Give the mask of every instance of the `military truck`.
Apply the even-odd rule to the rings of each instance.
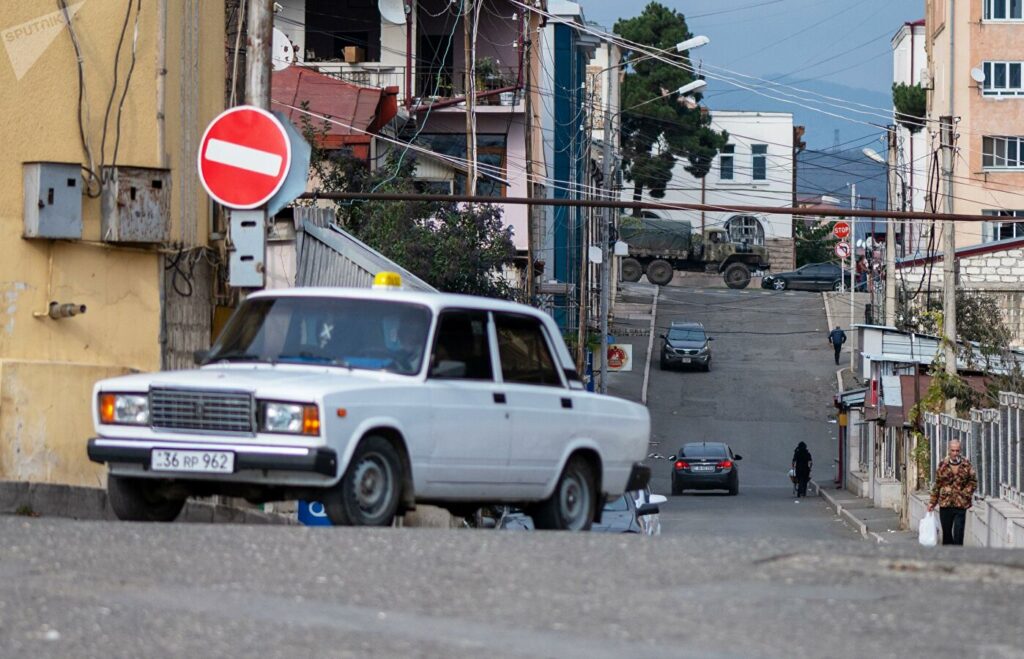
[[[645,217],[624,216],[620,221],[619,238],[629,245],[628,256],[623,258],[621,264],[622,280],[636,282],[645,273],[652,284],[665,285],[671,281],[676,270],[720,273],[729,288],[742,289],[749,285],[752,270],[769,270],[770,264],[767,248],[745,242],[731,242],[726,231],[717,227],[707,229],[704,236],[694,233],[690,221]]]

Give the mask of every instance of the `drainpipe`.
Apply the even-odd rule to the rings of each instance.
[[[156,112],[157,134],[157,160],[162,168],[168,168],[168,157],[165,147],[165,116],[166,94],[166,78],[167,74],[166,63],[167,29],[167,0],[158,0],[157,5],[158,25],[156,75]]]
[[[909,181],[910,193],[911,197],[910,204],[910,209],[914,211],[914,134],[910,132],[909,145],[910,153]],[[910,83],[914,85],[915,75],[915,25],[908,21],[907,24],[910,29]],[[903,256],[907,254],[908,242],[912,247],[914,244],[914,230],[904,233],[903,248]],[[913,229],[913,225],[912,221],[908,221],[907,226]],[[902,194],[906,195],[905,189]]]

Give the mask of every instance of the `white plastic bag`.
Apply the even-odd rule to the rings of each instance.
[[[937,546],[939,538],[939,525],[938,516],[932,511],[928,511],[919,523],[919,543],[924,546]]]

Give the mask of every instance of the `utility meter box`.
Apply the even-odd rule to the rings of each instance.
[[[24,229],[23,234],[25,238],[66,239],[82,239],[82,169],[79,163],[27,162],[23,164],[24,196]]]
[[[170,230],[171,187],[171,170],[162,169],[119,166],[102,168],[101,176],[104,181],[101,202],[101,240],[114,243],[160,243],[168,241]]]

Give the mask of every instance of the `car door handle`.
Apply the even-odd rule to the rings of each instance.
[[[493,399],[495,403],[502,404],[506,404],[507,400],[506,399],[506,394],[504,393],[495,392],[493,395]]]
[[[561,404],[562,408],[569,409],[573,408],[573,403],[571,398],[561,398]]]

